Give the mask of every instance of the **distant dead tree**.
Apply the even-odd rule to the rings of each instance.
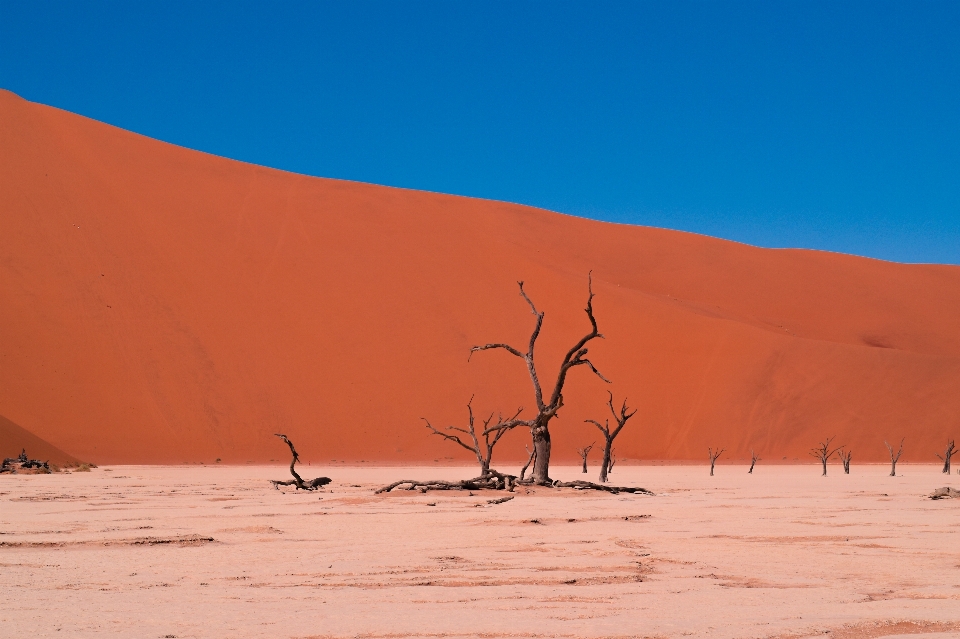
[[[850,464],[852,456],[852,451],[844,451],[841,447],[841,449],[837,451],[843,465],[845,475],[850,473]]]
[[[611,449],[609,461],[607,465],[607,473],[611,473],[617,461],[617,458],[615,454],[615,449]]]
[[[476,431],[474,415],[472,409],[473,395],[467,405],[469,421],[467,429],[448,425],[447,430],[461,433],[470,437],[470,443],[464,442],[459,436],[438,430],[426,418],[422,418],[428,428],[432,433],[457,444],[474,454],[480,466],[481,473],[479,478],[485,478],[491,474],[490,466],[494,447],[506,431],[501,429],[492,431],[487,428],[493,419],[493,414],[483,422],[484,429],[482,435],[484,440],[481,444]],[[518,416],[522,409],[518,409],[514,417]],[[502,416],[498,423],[503,421]]]
[[[827,462],[841,447],[831,448],[830,444],[836,437],[831,437],[822,442],[815,448],[811,449],[809,454],[819,460],[822,465],[822,476],[827,476]]]
[[[599,481],[604,482],[608,481],[608,474],[612,469],[611,457],[612,453],[612,445],[615,439],[630,418],[636,414],[636,410],[630,411],[627,406],[625,398],[618,412],[614,406],[612,393],[608,391],[608,406],[616,423],[616,427],[611,431],[609,421],[605,419],[605,423],[601,425],[598,421],[590,419],[584,421],[594,424],[601,432],[605,439],[604,449],[600,472]]]
[[[756,462],[761,460],[753,450],[751,452],[751,463],[747,474],[752,474],[755,466]]]
[[[295,465],[299,460],[299,456],[294,446],[293,442],[289,440],[287,436],[283,434],[276,434],[276,436],[282,439],[288,446],[291,452],[292,456],[290,467],[290,472],[294,479],[285,481],[275,480],[270,481],[279,491],[279,486],[285,486],[294,485],[297,489],[310,490],[315,490],[333,481],[326,477],[319,477],[307,482],[305,482],[295,470]]]
[[[951,470],[951,458],[955,451],[954,440],[950,439],[948,442],[943,455],[936,454],[944,463],[942,472],[945,474],[950,474]]]
[[[905,440],[904,437],[901,441],[898,452],[895,454],[892,447],[885,441],[885,444],[888,449],[891,461],[891,470],[890,475],[891,477],[896,476],[896,464],[902,454],[903,450],[903,444]]]
[[[715,462],[724,451],[725,453],[725,449],[718,448],[715,450],[711,448],[708,448],[708,451],[710,463],[710,476],[714,476],[714,470]]]
[[[539,311],[524,290],[522,281],[518,282],[520,294],[529,306],[536,319],[526,353],[504,343],[492,343],[472,348],[470,353],[493,349],[503,349],[525,362],[533,387],[537,410],[536,416],[528,420],[514,419],[495,425],[492,429],[509,430],[521,425],[530,428],[535,452],[532,477],[534,484],[549,485],[553,483],[549,476],[549,467],[551,448],[549,424],[563,405],[562,391],[569,371],[576,366],[586,366],[603,381],[610,383],[586,357],[588,350],[585,345],[592,340],[603,337],[599,330],[593,311],[592,275],[588,275],[588,299],[585,311],[592,329],[567,352],[562,361],[549,398],[545,399],[535,364],[534,349],[543,324],[544,313]]]
[[[595,442],[588,446],[581,448],[577,448],[577,453],[581,456],[582,460],[582,473],[588,473],[587,462],[587,458],[590,452],[594,446]]]

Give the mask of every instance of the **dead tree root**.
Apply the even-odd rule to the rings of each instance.
[[[460,481],[432,480],[400,480],[375,490],[375,494],[385,493],[400,488],[407,490],[417,490],[423,493],[432,490],[507,490],[511,492],[518,486],[526,486],[537,485],[532,478],[521,480],[515,476],[502,474],[492,470],[490,475]],[[567,482],[553,481],[547,487],[566,488],[573,488],[577,490],[597,490],[614,494],[625,493],[653,495],[651,491],[638,487],[632,487],[612,486],[579,480]]]
[[[327,477],[319,477],[309,481],[302,481],[298,483],[295,479],[283,481],[279,480],[270,480],[274,486],[278,491],[280,486],[294,486],[298,489],[309,490],[315,490],[332,482],[332,480]]]
[[[377,489],[374,494],[389,492],[402,486],[404,490],[417,490],[424,493],[430,490],[481,490],[485,489],[513,491],[518,482],[516,477],[511,475],[504,475],[492,470],[489,475],[482,476],[471,479],[451,482],[444,480],[401,480]]]
[[[563,488],[573,488],[579,490],[596,490],[608,492],[615,494],[624,493],[654,495],[654,493],[646,489],[639,487],[634,487],[612,486],[585,481],[578,481],[569,482],[555,481],[552,486]]]
[[[274,486],[278,491],[280,486],[295,486],[297,490],[306,490],[310,491],[315,490],[327,484],[331,483],[331,479],[327,477],[319,477],[305,482],[295,470],[295,465],[299,460],[299,456],[292,442],[283,434],[276,434],[276,436],[282,439],[288,446],[291,452],[292,456],[290,467],[290,472],[293,477],[293,480],[270,480]]]

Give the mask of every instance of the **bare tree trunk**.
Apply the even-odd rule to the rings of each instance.
[[[891,462],[891,469],[890,476],[892,477],[896,476],[896,464],[902,454],[903,450],[903,445],[905,438],[900,443],[899,451],[895,454],[892,447],[885,441],[885,445],[887,446],[890,456]]]
[[[940,459],[944,461],[944,464],[942,472],[945,474],[950,474],[951,470],[951,458],[955,450],[954,440],[949,440],[945,449],[943,456],[937,455]]]
[[[552,482],[549,476],[549,462],[551,451],[551,440],[549,430],[545,427],[538,427],[533,430],[533,442],[535,453],[534,465],[532,473],[533,482],[539,485],[550,485]]]
[[[611,464],[611,447],[612,441],[608,439],[604,445],[603,458],[601,464],[599,480],[602,484],[608,481],[608,474]]]
[[[710,476],[714,476],[714,469],[715,463],[717,459],[726,449],[717,449],[715,452],[712,448],[708,448],[708,452],[710,461]]]
[[[754,451],[751,451],[751,463],[748,472],[748,474],[752,474],[756,463],[759,459],[759,458]]]

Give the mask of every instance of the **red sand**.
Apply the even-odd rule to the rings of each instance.
[[[301,176],[232,161],[169,145],[0,92],[0,413],[75,457],[97,462],[263,461],[286,458],[285,447],[271,435],[284,430],[308,460],[429,460],[467,456],[426,433],[419,417],[441,424],[465,419],[465,403],[475,392],[478,413],[533,405],[528,379],[519,361],[503,352],[480,353],[467,363],[469,346],[494,340],[524,345],[533,320],[514,283],[521,278],[546,317],[539,348],[541,377],[549,379],[562,351],[585,331],[586,272],[594,269],[597,315],[606,340],[591,345],[591,358],[640,412],[618,441],[621,459],[702,459],[708,446],[727,447],[727,457],[742,458],[753,448],[766,460],[803,460],[815,441],[834,434],[859,460],[884,458],[884,441],[907,437],[905,460],[932,461],[948,436],[960,436],[960,267],[898,264],[816,251],[763,249],[686,233],[596,222],[517,205]],[[583,418],[604,418],[606,385],[582,369],[571,374],[553,443],[557,459],[574,459],[574,449],[599,438]],[[501,457],[519,458],[529,437],[520,431],[505,439]]]
[[[958,485],[931,465],[904,465],[898,477],[886,477],[887,466],[854,466],[848,476],[833,464],[826,479],[812,466],[762,466],[749,476],[744,466],[725,466],[711,479],[705,466],[631,467],[613,472],[616,482],[653,489],[654,497],[547,489],[520,489],[511,502],[488,504],[505,493],[372,493],[373,487],[408,474],[427,479],[423,468],[325,468],[336,482],[321,493],[276,492],[266,481],[287,475],[286,467],[115,467],[87,473],[0,477],[0,626],[8,637],[313,637],[582,638],[853,639],[922,637],[960,639],[960,575],[956,537],[960,516],[960,500],[931,501],[924,496],[938,486]],[[467,477],[466,468],[435,468],[431,477]],[[580,478],[575,467],[557,467],[558,478]]]
[[[0,458],[16,457],[23,451],[27,452],[28,458],[51,462],[59,465],[79,463],[77,459],[52,445],[11,421],[0,415]]]

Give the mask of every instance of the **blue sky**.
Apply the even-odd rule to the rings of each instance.
[[[956,2],[525,2],[179,2],[0,2],[0,86],[23,96],[183,146],[301,173],[517,202],[596,219],[681,229],[769,247],[812,247],[898,261],[960,263],[960,3]]]

